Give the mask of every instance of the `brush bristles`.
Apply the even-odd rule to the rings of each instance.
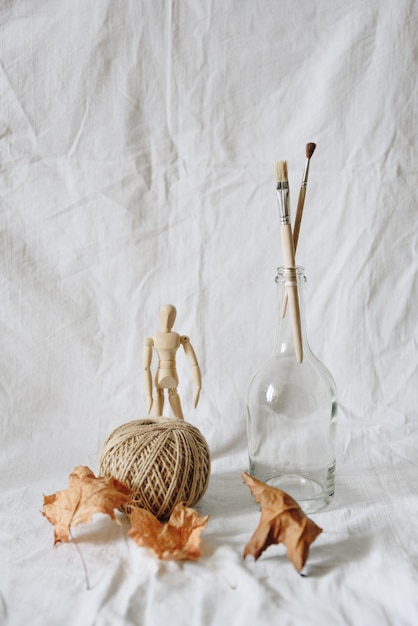
[[[287,182],[288,180],[287,161],[277,161],[276,164],[276,181],[279,182]]]
[[[312,156],[315,150],[316,146],[316,144],[312,142],[311,142],[306,145],[306,158],[310,159]]]

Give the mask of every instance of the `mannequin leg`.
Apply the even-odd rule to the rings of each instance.
[[[174,416],[178,419],[184,420],[180,399],[176,389],[169,389],[168,393],[169,401],[171,407],[173,411]]]
[[[153,399],[153,413],[155,417],[160,417],[163,415],[164,399],[164,393],[163,389],[158,389],[158,387],[155,391]]]

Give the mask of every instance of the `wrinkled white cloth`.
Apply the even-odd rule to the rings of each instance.
[[[327,1],[253,0],[164,1],[18,0],[0,2],[0,403],[1,463],[0,622],[12,626],[41,626],[288,625],[412,626],[418,619],[418,552],[417,237],[417,129],[418,7],[414,0]],[[259,521],[259,510],[239,475],[247,468],[245,395],[250,376],[272,349],[276,322],[275,268],[282,262],[274,185],[274,162],[287,159],[294,213],[309,140],[318,143],[312,161],[297,256],[308,277],[306,294],[308,332],[313,350],[335,375],[340,401],[336,493],[332,507],[312,517],[324,530],[311,549],[305,577],[299,577],[280,546],[270,547],[257,562],[242,558],[243,549]],[[76,465],[89,465],[96,473],[102,443],[118,424],[145,416],[146,400],[142,382],[142,341],[157,330],[159,305],[170,302],[178,308],[175,331],[189,335],[202,368],[203,386],[198,409],[192,409],[192,383],[188,361],[179,354],[180,393],[186,418],[202,431],[212,452],[212,474],[208,491],[197,510],[211,517],[202,538],[203,560],[193,563],[158,562],[127,538],[126,521],[120,527],[101,515],[75,532],[90,583],[88,591],[82,561],[74,543],[53,548],[53,528],[41,514],[42,496],[66,488],[68,476]]]

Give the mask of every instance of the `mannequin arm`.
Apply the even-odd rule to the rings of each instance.
[[[195,388],[193,400],[194,404],[194,408],[196,408],[198,403],[200,394],[201,386],[201,373],[199,365],[193,348],[188,337],[183,335],[180,339],[182,345],[185,353],[191,365],[192,369],[192,373],[193,381]]]
[[[142,358],[144,373],[144,384],[147,400],[147,413],[149,413],[152,407],[153,400],[152,397],[152,379],[151,368],[150,368],[152,360],[153,344],[153,340],[149,338],[145,338],[143,345],[143,349]]]

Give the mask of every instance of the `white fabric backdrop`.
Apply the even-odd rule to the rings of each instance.
[[[1,0],[0,5],[0,115],[1,317],[0,322],[1,528],[0,621],[8,625],[77,625],[298,624],[413,625],[418,620],[418,545],[416,527],[418,508],[417,286],[416,273],[418,10],[415,0],[299,0],[120,1],[116,0]],[[275,330],[275,269],[281,260],[274,182],[274,161],[287,158],[294,210],[308,141],[316,141],[297,259],[306,269],[308,329],[313,349],[332,371],[338,387],[341,410],[338,428],[337,493],[331,509],[312,517],[325,531],[312,546],[306,579],[297,575],[279,547],[270,548],[257,563],[242,559],[242,551],[258,521],[259,511],[239,476],[247,467],[245,397],[249,377],[271,349]],[[53,529],[41,515],[42,496],[65,488],[74,465],[83,464],[97,471],[101,443],[117,425],[146,415],[141,368],[142,339],[158,329],[158,308],[167,301],[177,305],[177,331],[190,335],[203,370],[203,387],[199,407],[193,412],[189,365],[179,356],[180,389],[187,419],[199,427],[209,443],[213,462],[211,483],[198,511],[211,516],[203,538],[204,562],[179,564],[157,562],[125,538],[120,528],[101,516],[77,533],[89,573],[91,589],[87,591],[80,559],[73,544],[52,548]]]

